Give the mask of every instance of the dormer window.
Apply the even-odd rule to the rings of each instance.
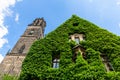
[[[85,50],[82,45],[78,44],[72,48],[74,53],[73,52],[72,61],[76,63],[76,60],[79,53],[85,60],[86,58]]]

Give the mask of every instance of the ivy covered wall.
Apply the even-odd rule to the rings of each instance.
[[[22,68],[21,74],[19,79],[22,80],[115,80],[120,79],[120,36],[117,36],[106,30],[99,27],[88,21],[78,17],[79,16],[74,15],[73,16],[62,24],[55,30],[51,32],[43,39],[35,41],[32,46],[23,63]],[[81,41],[80,43],[85,49],[85,51],[87,59],[84,59],[80,53],[79,51],[78,53],[76,63],[72,61],[72,57],[74,53],[72,48],[77,44],[72,44],[75,42],[70,41],[69,38],[70,35],[75,34],[73,33],[84,34],[85,36],[85,41]],[[110,59],[111,63],[114,68],[114,71],[107,72],[103,63],[100,56],[101,53],[106,54],[109,59]],[[60,55],[60,57],[59,68],[52,68],[52,62],[53,56],[57,56],[55,55]]]

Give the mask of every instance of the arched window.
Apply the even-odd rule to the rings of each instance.
[[[18,52],[19,53],[23,53],[24,48],[25,50],[25,45],[26,44],[22,45]]]

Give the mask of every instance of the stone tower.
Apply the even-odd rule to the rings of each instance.
[[[7,74],[16,75],[16,76],[20,74],[22,63],[32,44],[35,40],[40,39],[44,37],[44,31],[46,24],[46,23],[43,18],[38,18],[34,20],[32,24],[29,24],[27,28],[23,34],[17,42],[13,49],[9,52],[7,54],[0,65],[0,71],[1,71],[0,73]]]

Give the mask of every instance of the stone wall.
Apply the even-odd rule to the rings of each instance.
[[[0,72],[5,74],[18,75],[20,74],[21,68],[22,65],[21,65],[25,57],[24,55],[19,56],[21,55],[12,55],[14,56],[10,55],[7,55],[2,62],[0,66]]]
[[[29,49],[34,41],[38,38],[35,37],[21,37],[18,41],[14,47],[11,52],[13,55],[15,53],[20,54],[24,54],[28,53]],[[22,53],[19,53],[20,48],[23,46],[24,44],[25,46],[25,48]]]

